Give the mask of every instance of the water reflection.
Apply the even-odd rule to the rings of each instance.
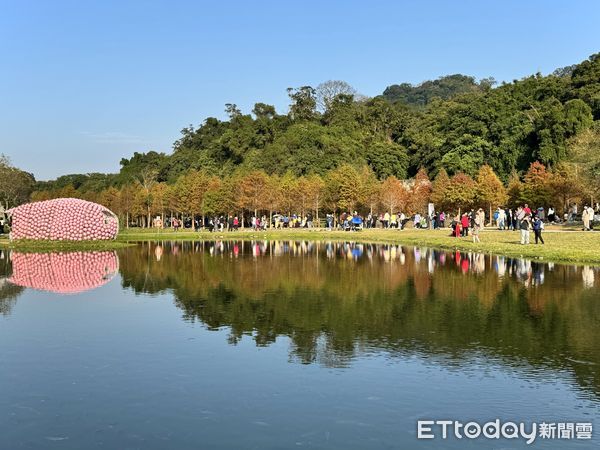
[[[230,343],[234,344],[247,335],[260,346],[270,345],[281,335],[291,340],[290,358],[305,364],[316,363],[331,367],[346,367],[355,357],[371,352],[386,352],[390,357],[419,354],[452,368],[476,357],[509,367],[519,367],[543,377],[559,372],[569,374],[584,391],[600,397],[600,294],[597,267],[554,264],[467,252],[450,252],[394,245],[298,241],[218,241],[214,242],[154,242],[124,249],[119,252],[119,270],[124,288],[145,294],[170,293],[186,321],[198,321],[210,329],[228,329]],[[9,260],[5,256],[3,274],[12,272],[11,283],[59,292],[72,292],[104,283],[118,267],[115,253],[97,252],[56,255],[28,255],[13,253]]]
[[[8,282],[8,277],[11,272],[12,274],[12,264],[11,264],[8,252],[0,249],[0,315],[8,315],[11,311],[14,304],[17,298],[23,289],[22,287],[14,285]]]
[[[534,370],[549,369],[569,370],[580,384],[600,395],[600,342],[598,330],[600,311],[597,267],[548,264],[520,259],[465,252],[449,252],[392,245],[296,241],[262,241],[244,242],[218,241],[214,242],[173,242],[149,243],[121,252],[121,272],[124,286],[139,292],[154,293],[170,290],[187,321],[200,321],[212,330],[227,327],[230,331],[229,341],[234,344],[247,334],[260,346],[268,345],[284,334],[292,340],[291,358],[304,363],[319,363],[338,367],[348,365],[355,356],[370,351],[388,350],[391,355],[409,352],[423,352],[454,365],[478,353],[511,366],[522,365]]]
[[[118,258],[116,252],[106,251],[92,252],[42,253],[29,253],[11,252],[10,257],[10,262],[12,266],[12,274],[7,281],[13,285],[63,294],[71,294],[78,293],[96,288],[108,282],[118,272]]]

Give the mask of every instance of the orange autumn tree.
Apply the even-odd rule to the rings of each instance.
[[[446,192],[450,183],[450,178],[448,174],[444,168],[441,168],[434,180],[432,184],[431,200],[439,211],[444,211],[448,209],[448,203],[446,197],[447,193]]]
[[[290,172],[286,172],[280,179],[280,204],[281,212],[287,215],[291,214],[293,210],[297,207],[297,200],[295,196],[297,191],[297,178]]]
[[[489,212],[488,220],[492,220],[492,209],[505,204],[508,199],[506,189],[501,181],[490,166],[486,164],[480,167],[476,179],[477,186],[476,199],[477,203],[486,206]]]
[[[211,176],[206,181],[206,187],[202,201],[202,212],[203,216],[229,211],[228,206],[228,201],[223,194],[223,182],[218,176]]]
[[[266,209],[266,200],[269,187],[269,177],[263,170],[256,170],[248,173],[240,178],[238,188],[237,203],[240,208],[253,211],[255,216],[258,216],[258,211],[261,210]]]
[[[306,189],[307,203],[310,209],[315,212],[315,222],[318,226],[319,222],[319,211],[321,207],[323,202],[325,183],[321,177],[317,174],[313,174],[306,177],[304,183],[304,188]]]
[[[536,161],[532,163],[524,177],[521,201],[524,203],[528,203],[532,210],[538,207],[547,207],[551,201],[551,188],[550,184],[551,178],[551,174],[547,171],[545,166],[541,163]]]
[[[410,214],[418,212],[422,213],[426,213],[432,190],[432,184],[425,169],[421,168],[416,174],[409,193],[409,201],[407,206]]]
[[[523,189],[523,185],[517,172],[513,170],[509,178],[507,185],[507,192],[508,202],[511,208],[515,208],[517,204],[521,201]]]
[[[353,212],[357,208],[361,201],[361,190],[358,182],[360,178],[359,172],[352,166],[348,164],[344,164],[328,172],[326,176],[326,193],[328,202],[335,214],[339,211]]]
[[[549,183],[549,187],[551,195],[551,204],[548,206],[556,206],[558,211],[562,213],[566,212],[571,203],[580,201],[588,196],[586,186],[577,175],[575,167],[566,163],[559,163],[553,169]]]
[[[449,207],[457,211],[460,216],[461,211],[472,207],[476,198],[477,188],[476,182],[469,176],[464,173],[460,172],[452,177],[446,191],[446,197]]]
[[[370,213],[373,214],[374,209],[378,206],[381,196],[381,184],[372,169],[365,165],[360,172],[360,182],[362,197],[362,203],[368,208]]]
[[[296,179],[296,181],[292,190],[295,201],[295,207],[297,212],[299,212],[301,217],[304,217],[306,209],[308,208],[308,187],[309,189],[308,183],[306,177],[302,176]]]
[[[98,202],[110,210],[114,212],[119,215],[121,207],[121,194],[119,190],[112,186],[105,189],[98,194]]]
[[[119,206],[116,211],[113,211],[125,219],[125,224],[126,228],[129,228],[130,218],[135,201],[135,197],[136,191],[133,185],[127,184],[122,186],[119,192],[120,201]]]
[[[180,176],[176,181],[172,188],[172,195],[169,201],[169,208],[171,212],[188,214],[193,213],[193,208],[194,208],[192,196],[193,190],[193,179],[196,173],[197,172],[193,171]]]
[[[281,179],[278,175],[274,174],[269,177],[267,190],[265,196],[265,206],[269,211],[269,227],[271,227],[273,223],[273,212],[278,210],[282,207],[283,199],[283,194],[282,183]]]
[[[155,214],[160,215],[163,223],[165,218],[165,213],[169,205],[169,199],[171,192],[171,188],[165,182],[161,182],[155,184],[151,189],[151,210],[153,215]]]
[[[401,181],[394,176],[391,176],[383,181],[380,191],[381,193],[381,201],[384,206],[390,215],[396,213],[400,209],[405,209],[408,198],[408,192]]]

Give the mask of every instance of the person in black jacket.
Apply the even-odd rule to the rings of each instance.
[[[535,216],[533,220],[533,228],[535,239],[535,244],[539,244],[538,243],[539,240],[544,245],[544,241],[542,237],[542,232],[544,228],[544,224],[542,220],[541,220],[539,216]]]

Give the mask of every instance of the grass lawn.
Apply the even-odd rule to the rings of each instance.
[[[480,235],[481,243],[473,244],[470,238],[454,238],[449,236],[449,229],[437,230],[419,230],[410,228],[401,231],[376,229],[357,232],[329,231],[313,229],[290,229],[266,231],[267,232],[243,231],[217,233],[185,231],[174,232],[170,230],[142,230],[138,229],[122,230],[117,242],[127,242],[157,240],[217,240],[221,239],[314,240],[327,240],[390,243],[410,245],[419,245],[450,250],[462,250],[560,262],[594,263],[600,265],[600,232],[565,231],[561,228],[550,228],[543,234],[545,245],[535,245],[533,233],[531,231],[531,244],[527,246],[519,244],[520,233],[515,231],[484,230]]]
[[[120,241],[41,241],[29,240],[9,241],[5,234],[0,237],[0,249],[4,248],[24,252],[49,252],[72,251],[90,251],[113,250],[131,245],[125,242]]]

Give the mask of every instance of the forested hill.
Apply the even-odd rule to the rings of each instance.
[[[579,137],[585,136],[585,143],[598,142],[600,117],[600,53],[583,62],[546,76],[538,74],[493,87],[493,79],[477,80],[463,75],[452,75],[415,86],[404,84],[389,86],[381,96],[370,98],[359,97],[355,90],[344,82],[326,82],[315,88],[308,86],[289,89],[290,107],[288,113],[278,112],[270,104],[256,103],[252,111],[240,111],[235,104],[226,104],[229,120],[207,118],[197,127],[190,126],[183,129],[170,155],[155,152],[139,153],[122,160],[119,174],[70,175],[51,182],[40,183],[38,189],[54,189],[68,184],[81,190],[100,190],[109,185],[120,186],[138,179],[142,170],[151,169],[158,174],[158,181],[172,182],[189,170],[196,169],[220,176],[226,176],[236,171],[262,169],[268,173],[302,175],[314,173],[321,174],[346,163],[356,166],[369,166],[380,180],[392,175],[401,179],[413,176],[423,166],[432,178],[442,166],[451,174],[459,172],[474,175],[482,164],[488,163],[504,182],[512,172],[524,173],[535,160],[551,167],[564,160],[576,158],[589,159],[584,152],[594,146],[579,145],[577,152],[572,150]]]
[[[477,83],[474,77],[459,74],[455,74],[442,77],[436,80],[432,80],[426,81],[416,86],[407,83],[403,83],[399,85],[392,85],[386,88],[383,93],[383,97],[390,102],[400,102],[421,107],[425,106],[431,101],[436,98],[447,100],[460,94],[470,93],[487,90],[495,84],[494,78],[486,78]]]

